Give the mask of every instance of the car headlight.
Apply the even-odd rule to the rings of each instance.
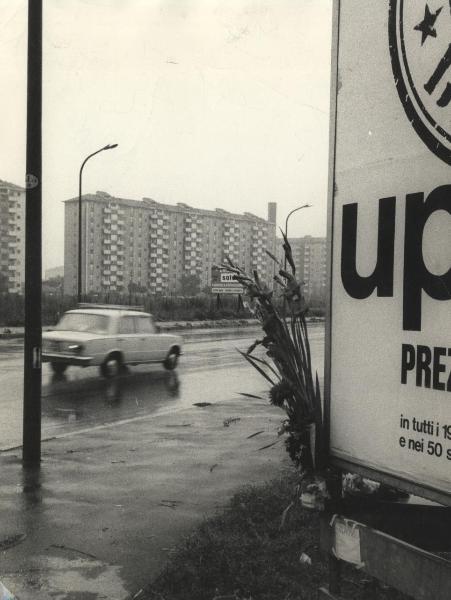
[[[45,352],[58,352],[59,350],[59,345],[57,341],[51,340],[43,340],[42,345],[42,350]]]
[[[85,347],[81,344],[73,344],[68,346],[69,351],[75,354],[81,354],[84,348]]]

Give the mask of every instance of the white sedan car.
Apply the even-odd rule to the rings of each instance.
[[[135,310],[130,310],[125,307],[98,307],[74,309],[65,313],[54,330],[43,333],[43,347],[42,356],[43,362],[49,362],[54,372],[61,375],[69,365],[83,366],[99,366],[102,375],[109,377],[117,375],[121,368],[127,365],[135,365],[145,363],[162,363],[165,368],[170,370],[176,367],[182,346],[182,338],[176,335],[161,333],[151,314]]]

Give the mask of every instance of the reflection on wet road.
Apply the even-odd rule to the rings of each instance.
[[[156,410],[163,404],[168,408],[179,395],[180,381],[177,372],[127,373],[114,380],[108,381],[96,379],[66,381],[62,378],[55,379],[43,389],[42,411],[44,431],[53,435],[81,428],[88,428],[126,419],[140,417]]]
[[[69,435],[75,431],[107,426],[118,421],[143,418],[151,414],[179,410],[198,402],[216,402],[234,397],[241,392],[259,393],[268,389],[265,380],[238,354],[237,349],[246,350],[262,332],[259,328],[191,332],[186,336],[179,368],[175,371],[165,371],[160,365],[132,367],[115,380],[106,380],[99,377],[97,368],[69,368],[66,375],[55,377],[46,363],[43,367],[42,405],[42,439],[61,435]],[[22,388],[23,368],[21,342],[3,342],[0,348],[0,417],[2,425],[0,449],[10,448],[22,444]],[[313,326],[310,331],[310,339],[313,362],[322,379],[323,365],[324,331],[323,326]]]

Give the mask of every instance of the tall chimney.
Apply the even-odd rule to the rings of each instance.
[[[269,202],[268,205],[268,222],[276,224],[277,208],[277,206],[276,202]]]

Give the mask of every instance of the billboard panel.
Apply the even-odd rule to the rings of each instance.
[[[335,64],[337,69],[333,76],[333,125],[329,209],[331,291],[327,383],[330,432],[330,453],[336,460],[366,468],[367,472],[392,478],[402,487],[419,489],[423,495],[449,503],[451,491],[451,79],[449,33],[451,26],[450,5],[432,0],[425,4],[412,0],[343,0],[335,3]]]

